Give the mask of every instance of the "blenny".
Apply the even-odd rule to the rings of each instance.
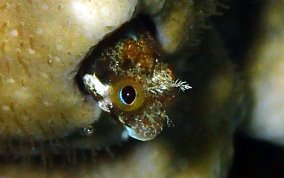
[[[168,64],[161,62],[162,57],[159,45],[156,41],[152,32],[138,24],[132,24],[122,28],[116,35],[112,35],[112,38],[104,40],[104,44],[96,48],[94,53],[89,58],[88,69],[81,74],[84,87],[87,91],[96,101],[101,109],[106,112],[110,113],[113,118],[123,124],[130,136],[136,139],[144,141],[153,139],[162,131],[165,125],[171,123],[169,118],[166,113],[166,108],[173,99],[177,88],[183,91],[191,88],[186,82],[175,79],[174,75]]]

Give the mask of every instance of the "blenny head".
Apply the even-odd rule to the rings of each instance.
[[[89,70],[85,71],[82,78],[85,88],[93,97],[97,102],[101,109],[110,113],[117,120],[124,125],[130,136],[142,141],[150,140],[157,136],[163,129],[164,125],[171,123],[166,113],[166,107],[174,97],[176,88],[180,89],[184,91],[191,88],[187,83],[175,79],[173,72],[166,63],[161,62],[161,51],[150,31],[136,27],[129,33],[129,26],[127,32],[122,31],[115,40],[109,40],[101,49],[96,49],[96,53],[90,56]]]

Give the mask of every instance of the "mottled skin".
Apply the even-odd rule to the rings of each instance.
[[[159,48],[154,38],[141,22],[136,22],[140,19],[136,19],[130,25],[121,27],[126,31],[112,34],[119,37],[116,39],[110,39],[105,46],[101,46],[102,51],[95,49],[97,55],[91,55],[89,60],[91,73],[84,69],[81,74],[86,88],[98,103],[102,110],[109,112],[114,118],[125,126],[130,136],[142,140],[149,140],[154,138],[162,131],[164,127],[170,120],[165,111],[168,102],[174,98],[174,91],[177,89],[187,90],[191,87],[185,82],[176,82],[173,73],[167,64],[163,63]],[[133,101],[127,104],[123,100],[121,93],[122,89],[128,87],[133,88],[134,93],[128,93],[130,97],[133,96]],[[100,92],[101,88],[95,83],[101,80],[107,91]],[[94,82],[91,81],[93,76]],[[102,71],[102,65],[104,69]]]

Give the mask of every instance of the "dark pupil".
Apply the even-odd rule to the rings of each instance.
[[[124,104],[133,104],[131,103],[135,100],[136,96],[136,92],[135,89],[131,86],[127,86],[125,87],[121,90],[121,91],[120,95],[121,99]]]

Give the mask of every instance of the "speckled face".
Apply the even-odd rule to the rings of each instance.
[[[120,37],[107,41],[107,44],[103,46],[101,51],[96,51],[96,54],[90,57],[91,67],[91,72],[83,75],[83,81],[87,89],[98,103],[101,109],[112,114],[118,120],[123,124],[131,137],[141,140],[149,140],[154,138],[162,131],[165,124],[170,122],[165,110],[167,103],[174,98],[174,93],[176,88],[184,90],[191,88],[186,82],[175,80],[173,73],[167,64],[161,62],[162,57],[157,43],[149,31],[141,24],[132,22],[132,24],[124,26],[122,30],[117,34],[113,34]]]

